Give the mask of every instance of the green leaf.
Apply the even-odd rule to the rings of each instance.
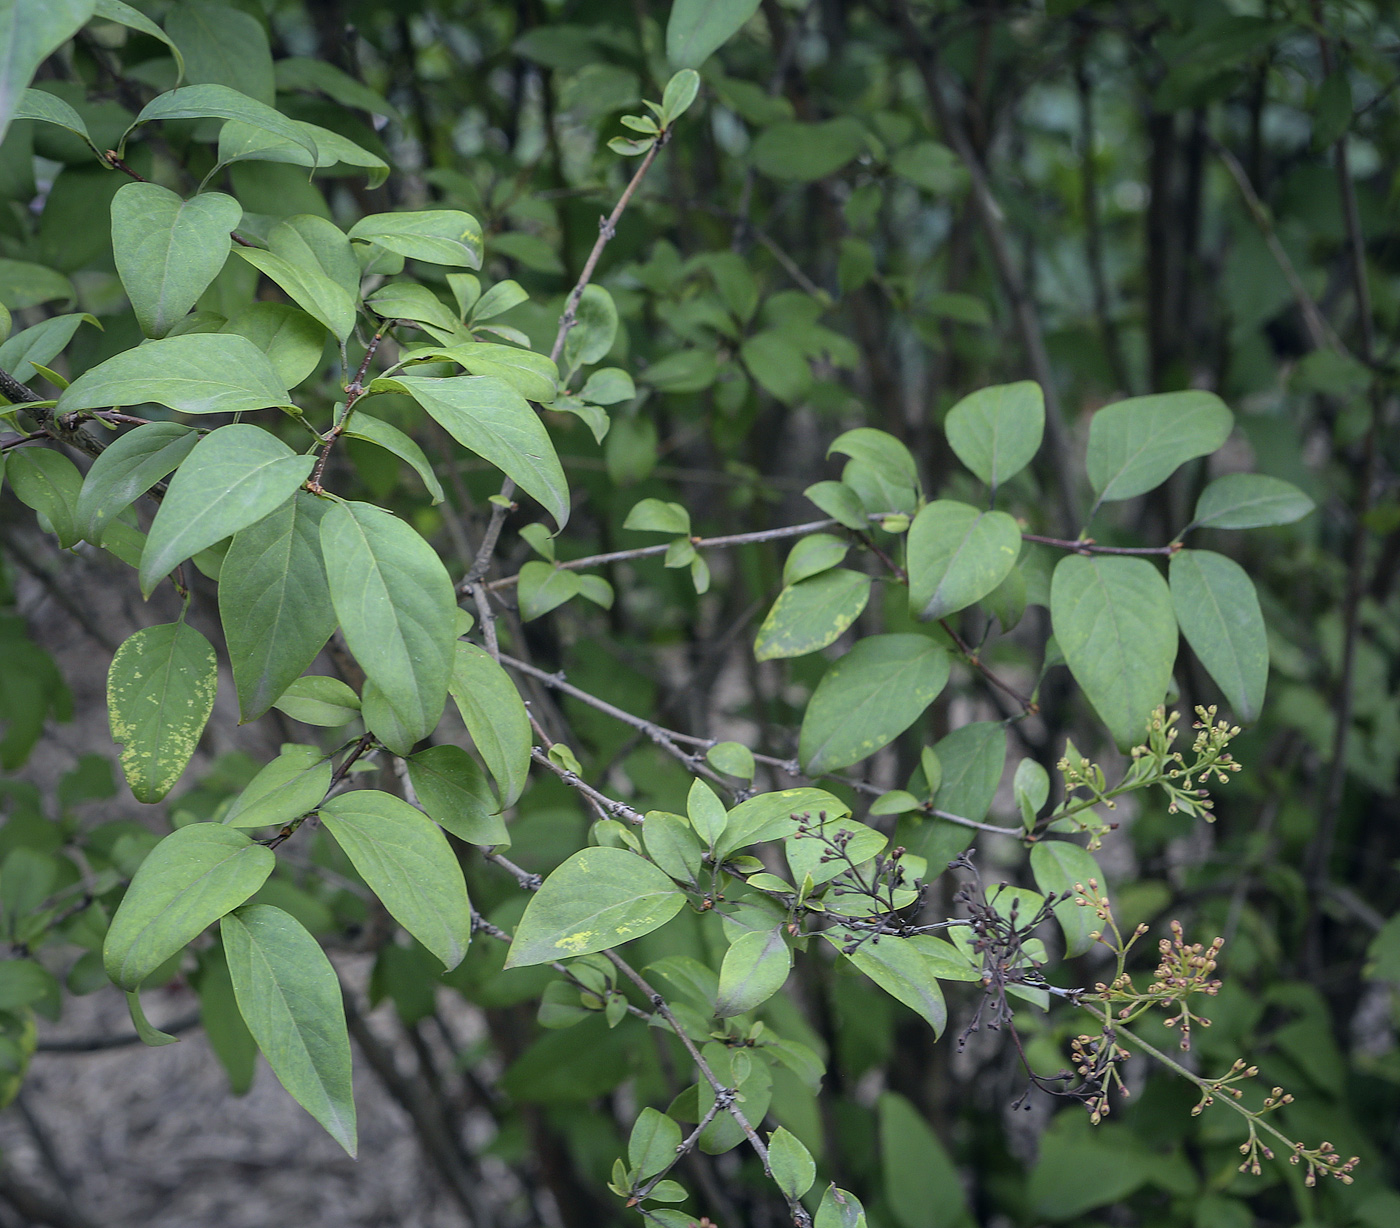
[[[300,489],[264,517],[236,533],[225,556],[219,578],[219,607],[243,722],[251,721],[267,711],[312,663],[336,626],[321,550],[320,527],[329,503]],[[307,719],[285,708],[295,719]]]
[[[785,1128],[780,1126],[770,1134],[768,1146],[770,1167],[774,1180],[788,1201],[794,1201],[802,1197],[811,1187],[815,1180],[815,1164],[806,1146]]]
[[[837,567],[784,588],[758,631],[754,649],[756,660],[796,657],[819,650],[835,642],[859,617],[868,602],[871,580],[868,575]]]
[[[405,759],[410,779],[419,801],[429,816],[448,832],[469,843],[485,846],[507,846],[512,842],[500,813],[501,808],[479,764],[466,750],[453,745],[427,747]]]
[[[1092,856],[1083,848],[1067,841],[1051,839],[1032,845],[1030,856],[1031,868],[1038,888],[1046,897],[1070,891],[1072,897],[1054,905],[1054,910],[1066,940],[1066,958],[1073,958],[1083,954],[1095,944],[1090,934],[1101,926],[1093,910],[1074,903],[1077,886],[1086,887],[1092,878],[1104,890],[1106,883],[1103,874]]]
[[[938,142],[922,141],[898,150],[891,160],[891,171],[936,196],[950,196],[962,190],[968,182],[968,174],[953,151]],[[939,314],[968,323],[987,323],[985,307],[959,310],[945,305],[947,299],[968,299],[972,296],[943,294],[935,296],[930,306]]]
[[[690,822],[702,842],[711,848],[715,847],[727,824],[727,814],[723,804],[710,786],[699,778],[692,782],[687,799],[687,811]]]
[[[1143,559],[1097,555],[1070,555],[1059,561],[1052,578],[1050,607],[1055,638],[1071,671],[1121,749],[1143,740],[1151,712],[1161,703],[1169,685],[1177,648],[1177,628],[1166,583],[1152,564]]]
[[[927,1122],[907,1099],[893,1092],[883,1092],[877,1103],[878,1131],[883,1186],[890,1213],[899,1228],[952,1228],[966,1222],[968,1212],[961,1180],[951,1158]]]
[[[654,1108],[646,1107],[638,1116],[630,1135],[628,1145],[628,1162],[642,1181],[666,1169],[676,1161],[678,1148],[681,1142],[681,1129],[674,1120]]]
[[[289,1094],[308,1111],[353,1158],[356,1152],[356,1122],[352,1088],[352,1062],[339,980],[317,941],[290,915],[271,905],[251,905],[228,916],[220,923],[223,946],[239,1010],[272,1070]]]
[[[113,519],[139,497],[176,468],[200,440],[201,436],[189,428],[173,422],[154,422],[140,426],[114,440],[94,462],[84,479],[74,510],[79,530],[87,540],[98,542]]]
[[[940,779],[933,791],[934,800],[938,809],[976,821],[985,819],[1003,775],[1006,753],[1006,728],[999,722],[971,722],[954,730],[939,741],[930,753],[938,766]],[[925,764],[926,781],[929,770]]]
[[[217,84],[232,87],[269,106],[274,102],[275,88],[271,56],[264,27],[256,18],[234,6],[203,0],[185,0],[169,11],[165,19],[168,32],[184,53],[188,79],[195,84]]]
[[[792,405],[806,395],[814,381],[806,354],[795,339],[778,329],[769,329],[745,339],[740,350],[745,367],[764,391],[788,405]]]
[[[26,505],[42,515],[65,549],[76,545],[83,535],[76,519],[76,505],[83,479],[73,462],[60,452],[44,447],[28,447],[14,450],[8,455],[7,473],[15,495]]]
[[[868,532],[870,524],[858,495],[842,482],[824,481],[808,487],[804,492],[805,496],[820,509],[846,527],[861,532]]]
[[[0,345],[0,368],[10,373],[18,382],[25,383],[35,374],[35,364],[47,365],[66,348],[83,322],[102,328],[97,318],[89,313],[73,313],[51,317],[16,334]],[[9,310],[0,305],[0,325],[9,319]],[[7,325],[0,329],[0,337],[9,329]]]
[[[924,621],[942,618],[977,602],[999,586],[1015,565],[1021,549],[1021,534],[1015,519],[1001,511],[981,512],[969,505],[949,500],[939,500],[924,507],[916,516],[908,534],[909,601],[912,614]]]
[[[518,598],[522,621],[529,621],[554,609],[579,593],[581,581],[575,572],[558,568],[547,562],[531,561],[522,565],[519,575]]]
[[[480,224],[470,215],[456,210],[422,210],[369,215],[357,222],[348,233],[351,239],[375,244],[406,257],[442,265],[461,266],[477,269],[481,268],[482,238]]]
[[[309,724],[334,728],[342,726],[359,716],[361,705],[360,699],[350,687],[339,679],[315,675],[298,678],[292,682],[272,705],[293,719]]]
[[[1243,529],[1293,523],[1310,513],[1315,507],[1313,500],[1290,483],[1264,475],[1240,473],[1224,476],[1210,483],[1199,497],[1191,527],[1208,527],[1220,529]]]
[[[689,512],[682,504],[647,497],[634,505],[624,521],[623,528],[638,531],[649,531],[690,536],[691,526]]]
[[[812,182],[834,174],[858,156],[867,147],[866,134],[859,122],[849,115],[819,123],[778,122],[762,131],[750,147],[749,156],[755,168],[772,178],[803,183]]]
[[[380,186],[388,176],[389,167],[382,159],[335,131],[302,121],[294,121],[302,132],[311,138],[317,151],[313,158],[301,145],[237,120],[232,120],[224,125],[219,137],[217,170],[236,162],[254,160],[277,162],[308,167],[327,167],[342,163],[367,169],[369,188]]]
[[[476,342],[440,349],[435,354],[448,357],[473,375],[495,377],[507,383],[528,400],[547,405],[555,401],[559,388],[557,367],[547,356],[517,347],[485,342]]]
[[[815,1228],[866,1228],[866,1219],[863,1207],[856,1195],[832,1185],[824,1192],[815,1221]]]
[[[385,320],[401,319],[428,324],[449,334],[456,330],[458,322],[451,308],[427,287],[409,282],[393,282],[379,289],[365,299],[365,305]]]
[[[735,741],[724,741],[712,746],[706,753],[706,760],[721,772],[746,780],[753,780],[756,768],[753,753],[745,746]]]
[[[178,563],[255,523],[288,501],[311,471],[315,458],[296,454],[267,430],[246,423],[221,427],[200,440],[176,472],[150,528],[141,560],[140,579],[143,594],[147,596]]]
[[[247,305],[228,320],[222,331],[244,336],[265,353],[278,376],[290,388],[296,387],[320,366],[325,346],[326,330],[322,324],[301,309],[285,303],[258,301]]]
[[[472,933],[471,908],[461,868],[441,829],[423,813],[397,797],[375,790],[356,790],[328,799],[320,808],[322,822],[393,917],[428,950],[442,960],[447,970],[457,967],[466,954]]]
[[[865,940],[847,958],[882,989],[920,1015],[933,1029],[936,1037],[941,1034],[946,1024],[946,1007],[942,993],[928,960],[919,948],[907,940],[883,934],[878,942]],[[853,935],[840,929],[823,933],[839,951]]]
[[[444,492],[425,454],[413,439],[397,428],[360,410],[355,410],[342,433],[349,437],[361,439],[375,444],[409,464],[423,481],[435,504],[444,501]]]
[[[963,464],[994,490],[1025,467],[1034,457],[1041,443],[1044,425],[1044,395],[1039,383],[1027,380],[981,389],[963,398],[947,414],[944,427],[949,444]]]
[[[117,269],[142,329],[148,337],[163,337],[191,308],[223,267],[231,242],[229,234],[241,221],[242,208],[234,198],[213,191],[185,200],[172,191],[152,182],[131,182],[119,188],[111,204],[113,252]]]
[[[1091,420],[1087,456],[1088,475],[1099,502],[1129,499],[1160,485],[1185,461],[1214,452],[1226,441],[1233,427],[1233,415],[1216,394],[1195,390],[1126,399],[1098,411]]]
[[[697,95],[700,83],[700,75],[688,67],[674,74],[664,89],[659,119],[661,127],[668,128],[689,109]]]
[[[299,145],[314,159],[318,155],[315,142],[302,126],[261,102],[224,84],[196,84],[158,95],[139,114],[126,135],[139,126],[148,122],[207,118],[233,119],[254,126]],[[120,144],[124,150],[126,136]]]
[[[290,394],[263,352],[241,335],[199,333],[174,336],[148,342],[120,353],[85,372],[62,393],[57,404],[60,412],[155,402],[188,414],[237,413],[290,404]]]
[[[617,309],[607,289],[591,283],[583,291],[576,308],[576,321],[565,337],[564,357],[567,365],[572,369],[600,362],[612,350],[618,326]]]
[[[816,775],[850,766],[882,748],[915,722],[946,684],[949,672],[949,657],[942,647],[923,635],[892,634],[867,637],[828,668],[811,699],[800,730],[799,758],[807,775]]]
[[[470,311],[470,321],[474,323],[494,318],[529,300],[528,292],[515,281],[509,279],[498,282],[485,292],[480,294],[479,282],[473,277],[479,297],[470,301],[459,294],[458,301],[464,316]],[[454,278],[464,278],[472,275],[454,274],[449,276],[449,283]]]
[[[729,812],[723,839],[716,849],[716,858],[722,861],[736,851],[749,845],[771,840],[785,839],[793,835],[797,827],[797,816],[807,816],[812,820],[820,820],[820,815],[832,820],[850,814],[850,807],[833,795],[821,789],[803,787],[760,794],[741,803]]]
[[[185,74],[184,58],[180,49],[169,35],[143,13],[120,0],[97,0],[94,9],[95,16],[124,26],[156,39],[168,47],[175,61],[178,75],[177,79],[182,79]]]
[[[1266,628],[1253,581],[1245,571],[1231,559],[1212,551],[1182,550],[1172,557],[1169,567],[1170,590],[1177,621],[1190,646],[1220,688],[1239,721],[1248,724],[1259,720],[1268,678],[1269,658]]]
[[[235,800],[221,820],[224,825],[239,828],[251,828],[286,824],[317,808],[330,786],[332,774],[331,760],[315,746],[288,744],[283,747],[278,757],[263,767]]]
[[[633,400],[637,395],[635,385],[630,375],[620,368],[600,368],[591,373],[578,395],[582,400],[599,405],[611,405]]]
[[[516,930],[505,966],[511,969],[605,950],[659,929],[683,908],[686,896],[663,871],[625,848],[595,847],[578,851],[555,870],[529,902]]]
[[[293,300],[327,328],[338,340],[345,341],[354,327],[360,271],[348,238],[329,221],[312,215],[298,215],[279,222],[268,234],[268,249],[238,246],[238,255],[277,283]]]
[[[147,976],[216,921],[248,899],[269,878],[276,861],[276,855],[241,832],[217,824],[193,823],[166,836],[152,849],[138,868],[108,929],[103,946],[104,966],[112,982],[129,991],[136,991]]]
[[[1036,818],[1049,797],[1050,782],[1048,773],[1042,765],[1034,759],[1026,758],[1018,764],[1013,780],[1013,793],[1026,830],[1030,831],[1034,828]]]
[[[325,60],[302,57],[287,57],[276,61],[274,68],[276,84],[279,91],[317,91],[348,108],[358,109],[402,122],[402,116],[398,109],[370,88]]]
[[[888,838],[875,829],[855,820],[829,818],[823,822],[809,822],[807,831],[796,833],[785,841],[784,854],[794,881],[800,883],[809,878],[815,886],[831,881],[848,868],[846,858],[827,858],[828,840],[844,842],[846,855],[852,863],[859,865],[879,854],[888,844]]]
[[[411,526],[372,504],[355,502],[337,504],[322,519],[320,536],[331,600],[351,653],[382,692],[415,743],[432,732],[441,717],[446,698],[456,638],[456,603],[452,583],[438,555]]]
[[[645,816],[642,833],[647,854],[654,863],[673,879],[694,884],[699,879],[704,849],[690,822],[678,815],[659,811],[649,811]]]
[[[141,1042],[152,1047],[158,1047],[178,1042],[178,1037],[164,1032],[151,1025],[145,1015],[138,992],[128,991],[125,996],[131,1020]]]
[[[753,931],[742,934],[732,943],[725,955],[720,972],[718,997],[715,1012],[718,1017],[727,1018],[753,1010],[782,988],[792,968],[792,953],[783,937],[783,926],[765,933]]]
[[[29,88],[22,91],[11,116],[12,120],[37,120],[65,128],[81,138],[99,158],[103,156],[94,143],[83,119],[70,104],[57,96],[42,89]]]
[[[198,970],[190,980],[199,997],[200,1021],[210,1047],[227,1074],[231,1091],[238,1096],[249,1090],[256,1072],[257,1046],[238,1009],[222,945],[218,943],[201,952]]]
[[[676,68],[698,69],[709,56],[738,32],[757,10],[759,0],[675,0],[666,26],[666,56],[671,65]]]
[[[887,432],[869,428],[857,428],[845,432],[836,438],[827,449],[827,455],[841,454],[863,463],[872,469],[884,473],[891,483],[912,487],[918,486],[914,459],[906,446]]]
[[[0,141],[4,138],[21,96],[44,60],[78,31],[93,16],[94,0],[0,0],[0,47],[5,48],[0,64]]]
[[[1327,149],[1346,133],[1353,119],[1353,96],[1348,72],[1345,68],[1330,72],[1318,89],[1314,105],[1313,145],[1314,150]]]
[[[851,544],[845,539],[827,533],[814,533],[800,539],[790,552],[784,564],[783,581],[784,585],[793,585],[837,566],[844,558]]]
[[[182,622],[152,626],[135,633],[118,648],[108,674],[107,697],[113,741],[123,745],[119,760],[133,793],[140,802],[155,803],[165,796],[179,779],[195,749],[212,709],[217,683],[217,665],[213,648],[203,636]]]
[[[561,530],[568,521],[570,504],[567,482],[553,445],[538,415],[518,392],[503,380],[487,376],[466,376],[439,378],[401,376],[375,382],[376,388],[404,392],[415,399],[458,442],[497,467],[547,508]]]
[[[361,699],[362,703],[361,713],[367,730],[386,748],[395,755],[402,757],[411,753],[419,740],[415,731],[406,726],[396,713],[381,690],[372,680],[367,678],[362,689]]]
[[[457,641],[450,690],[469,733],[497,784],[503,807],[512,805],[520,796],[528,777],[532,736],[528,715],[517,690],[507,674],[485,651],[466,641]]]

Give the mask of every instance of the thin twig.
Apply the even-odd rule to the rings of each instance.
[[[735,546],[781,540],[835,526],[837,522],[831,518],[807,523],[766,530],[706,538],[690,538],[691,544],[695,549],[717,549]],[[669,543],[605,553],[555,563],[556,570],[576,570],[618,562],[663,555],[671,548]],[[516,574],[482,585],[487,591],[497,591],[517,585],[520,577]],[[464,581],[458,588],[464,593],[469,591],[472,582]]]
[[[531,758],[554,773],[565,784],[581,793],[608,816],[625,820],[637,826],[643,822],[643,815],[631,806],[607,796],[585,782],[574,772],[555,763],[544,750],[538,747],[531,747]]]

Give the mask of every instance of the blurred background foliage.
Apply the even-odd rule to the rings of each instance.
[[[810,960],[763,1016],[830,1059],[822,1097],[779,1070],[770,1108],[883,1228],[1062,1223],[1200,1228],[1400,1224],[1400,876],[1400,592],[1396,334],[1400,321],[1400,75],[1395,7],[1316,0],[988,3],[763,0],[736,38],[703,64],[701,95],[626,211],[596,270],[621,319],[608,362],[632,373],[639,395],[616,404],[601,442],[584,414],[548,416],[578,507],[554,549],[561,559],[656,542],[621,525],[643,497],[682,503],[698,536],[748,532],[817,518],[801,490],[840,471],[823,450],[842,429],[874,425],[908,443],[930,496],[977,499],[939,429],[944,413],[973,388],[1037,378],[1065,428],[1008,499],[1031,531],[1071,537],[1089,415],[1120,397],[1198,386],[1220,392],[1238,417],[1231,445],[1095,524],[1099,541],[1133,546],[1171,541],[1209,477],[1247,468],[1297,484],[1318,510],[1290,526],[1208,536],[1257,580],[1270,630],[1271,678],[1264,715],[1232,748],[1243,763],[1207,827],[1150,799],[1124,809],[1101,854],[1124,925],[1179,918],[1192,938],[1225,937],[1224,988],[1192,1058],[1216,1074],[1242,1054],[1294,1094],[1286,1128],[1363,1158],[1355,1185],[1309,1188],[1285,1164],[1236,1175],[1242,1126],[1218,1111],[1192,1117],[1192,1092],[1163,1072],[1134,1071],[1134,1097],[1096,1130],[1078,1105],[1013,1107],[1025,1085],[1016,1053],[991,1033],[956,1043],[977,996],[952,996],[947,1038],[835,966]],[[665,5],[648,0],[148,2],[139,5],[180,43],[189,81],[226,83],[380,154],[394,172],[374,189],[355,170],[241,162],[221,173],[254,227],[296,212],[335,218],[442,204],[482,221],[487,285],[513,278],[529,296],[492,321],[548,352],[566,295],[634,167],[607,143],[666,80]],[[549,970],[500,971],[504,947],[482,941],[439,989],[425,951],[399,945],[339,880],[281,871],[259,897],[291,910],[335,949],[375,952],[367,1004],[390,999],[420,1072],[398,1088],[432,1165],[475,1223],[605,1225],[630,1217],[602,1189],[638,1104],[667,1104],[674,1085],[632,1020],[611,1031],[600,1014],[563,1033],[538,1028],[535,1008]],[[70,716],[81,654],[53,656],[47,619],[74,618],[107,651],[116,640],[95,591],[107,574],[24,530],[30,515],[5,493],[0,624],[0,937],[20,949],[42,936],[44,962],[74,995],[103,985],[92,915],[61,916],[81,853],[120,881],[156,838],[115,793],[107,748],[25,767],[45,728]],[[573,600],[542,618],[501,624],[510,650],[635,714],[698,737],[731,739],[785,759],[824,657],[757,663],[750,638],[780,586],[783,545],[709,553],[710,587],[656,557],[609,566],[611,610]],[[122,180],[60,129],[20,121],[0,148],[0,297],[23,327],[87,311],[41,361],[74,374],[140,340],[112,263],[108,206]],[[424,440],[448,496],[435,506],[408,468],[361,440],[336,453],[336,483],[400,511],[465,570],[500,480],[438,433]],[[44,65],[36,85],[72,103],[104,149],[175,69],[161,41],[100,20]],[[680,810],[690,777],[635,729],[538,686],[535,709],[596,779],[647,809]],[[922,748],[971,721],[1008,719],[1016,707],[964,668],[915,729],[864,767],[865,783],[904,788]],[[1048,661],[1037,715],[1009,724],[1012,745],[1053,768],[1067,737],[1108,763],[1114,755],[1063,668]],[[588,839],[578,797],[548,777],[534,782],[510,820],[513,859],[545,872]],[[783,1204],[739,1152],[688,1167],[702,1210],[723,1225],[781,1223]],[[986,662],[1030,688],[1042,674],[1048,564],[1032,546],[1022,562],[1028,609],[1015,634],[994,638]],[[211,735],[202,778],[167,806],[173,824],[214,815],[266,755]],[[130,164],[187,191],[214,163],[193,122],[132,145]],[[236,1091],[253,1077],[246,1036],[217,1034],[228,976],[213,959],[169,974],[193,982]],[[525,905],[515,882],[476,859],[468,868],[476,906],[507,927]],[[228,317],[255,292],[256,270],[231,260],[198,307]],[[1026,1014],[1031,1059],[1057,1070],[1074,1020]],[[34,1033],[18,1012],[0,1033],[0,1087],[19,1076]],[[528,506],[509,521],[496,576],[535,558],[521,527],[543,516]],[[1216,702],[1213,685],[1185,651],[1175,680],[1182,705]],[[301,385],[301,404],[336,400],[334,346]],[[442,995],[462,995],[482,1024],[470,1042],[442,1024]],[[901,602],[874,599],[855,630],[909,630]],[[1023,873],[1013,841],[979,840],[987,875]],[[706,950],[679,919],[642,959]],[[1102,970],[1092,953],[1063,967],[1064,984],[1091,984]],[[59,1016],[59,982],[14,1001]],[[983,813],[1019,822],[1009,787]],[[961,630],[975,644],[992,624],[969,611]],[[759,782],[782,788],[791,778],[761,765]],[[473,1142],[441,1142],[469,1118]]]

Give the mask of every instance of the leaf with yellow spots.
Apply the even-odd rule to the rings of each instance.
[[[116,651],[108,676],[108,705],[113,740],[122,746],[119,762],[137,801],[157,803],[175,786],[193,754],[212,709],[217,683],[215,650],[201,634],[181,622],[147,627],[128,638]]]
[[[518,927],[505,966],[520,967],[598,952],[655,931],[676,915],[685,904],[685,895],[660,868],[629,850],[607,846],[582,849],[553,871],[529,903]]]

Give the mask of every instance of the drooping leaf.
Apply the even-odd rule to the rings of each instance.
[[[414,398],[455,440],[496,466],[550,511],[561,529],[567,522],[570,508],[567,482],[553,445],[538,415],[515,389],[502,380],[488,376],[465,376],[441,378],[399,376],[391,380],[375,381],[389,390],[403,392]]]
[[[440,745],[426,748],[408,757],[406,763],[411,781],[420,803],[431,818],[446,830],[464,841],[483,846],[501,846],[510,844],[510,837],[500,813],[501,808],[479,764],[465,749],[452,745]]]
[[[1050,606],[1055,637],[1069,668],[1121,749],[1143,740],[1151,711],[1161,704],[1169,683],[1177,649],[1177,628],[1166,583],[1151,562],[1138,558],[1097,555],[1070,555],[1059,561],[1052,578]]]
[[[128,638],[117,650],[108,674],[107,697],[113,740],[122,745],[119,762],[136,799],[146,803],[158,802],[175,785],[193,754],[213,706],[217,682],[217,666],[213,647],[196,631],[182,622],[145,628]]]
[[[1238,720],[1251,724],[1260,717],[1268,678],[1269,657],[1266,629],[1254,584],[1245,570],[1232,560],[1212,551],[1181,550],[1172,557],[1169,567],[1170,590],[1177,620],[1184,636],[1229,703]]]
[[[390,424],[361,411],[356,411],[350,417],[343,434],[352,438],[358,438],[375,444],[409,464],[423,481],[435,504],[444,501],[444,492],[430,463],[420,447],[412,438]]]
[[[527,906],[516,930],[505,967],[520,967],[605,950],[658,929],[678,913],[685,903],[685,894],[656,866],[626,849],[593,846],[577,852],[551,873]]]
[[[528,777],[532,736],[528,715],[518,692],[505,671],[484,650],[464,640],[456,643],[450,689],[468,732],[496,782],[502,807],[512,805],[520,796]]]
[[[975,507],[951,500],[939,500],[924,507],[915,518],[908,534],[909,599],[911,611],[921,620],[939,619],[969,606],[994,590],[1013,569],[1021,549],[1021,534],[1015,519],[1001,511],[979,512]]]
[[[1209,483],[1197,502],[1192,527],[1209,527],[1223,529],[1241,529],[1293,523],[1310,513],[1315,506],[1311,498],[1290,483],[1266,475],[1241,473],[1227,475]]]
[[[41,447],[27,447],[14,450],[6,456],[8,477],[15,494],[23,503],[41,514],[64,548],[75,546],[82,535],[76,516],[76,506],[83,478],[71,460],[59,451]]]
[[[352,1063],[340,986],[335,972],[319,944],[296,919],[275,906],[259,904],[237,910],[220,923],[223,946],[239,1010],[271,1068],[289,1094],[310,1113],[353,1158],[356,1152],[356,1120],[352,1089]]]
[[[311,215],[298,215],[279,222],[268,234],[268,249],[238,246],[238,254],[278,284],[291,298],[343,342],[349,336],[356,319],[355,301],[361,273],[348,238],[331,221]]]
[[[326,794],[331,782],[332,766],[329,758],[315,746],[291,744],[283,747],[278,757],[264,766],[236,799],[222,819],[223,824],[239,829],[286,824],[316,808]]]
[[[328,507],[327,502],[299,489],[293,497],[235,534],[223,561],[219,582],[219,606],[243,723],[265,713],[310,665],[337,625],[321,553],[320,525]]]
[[[1168,478],[1185,461],[1214,452],[1225,442],[1233,426],[1233,415],[1217,395],[1197,389],[1128,399],[1100,409],[1091,420],[1087,456],[1088,475],[1099,502],[1128,499],[1152,489]]]
[[[423,813],[397,797],[377,790],[354,790],[329,799],[320,807],[321,821],[347,855],[358,872],[397,921],[451,970],[464,958],[472,933],[471,908],[460,864],[439,827]]]
[[[994,490],[1025,467],[1038,452],[1044,429],[1044,395],[1039,383],[1027,380],[980,389],[963,398],[948,413],[943,425],[949,444],[960,460],[985,483]]]
[[[666,29],[666,56],[672,67],[698,69],[710,55],[731,38],[757,12],[758,0],[677,0],[672,6]]]
[[[174,475],[149,531],[140,566],[142,594],[148,595],[178,563],[255,523],[286,502],[311,472],[315,458],[294,453],[270,432],[249,424],[230,424],[202,437]]]
[[[755,1009],[780,989],[786,981],[792,966],[792,951],[784,940],[782,926],[767,932],[750,932],[742,934],[728,948],[721,967],[718,996],[715,1013],[719,1018],[728,1018]]]
[[[1072,958],[1082,955],[1095,944],[1090,934],[1101,926],[1093,911],[1075,904],[1076,885],[1086,887],[1093,878],[1101,890],[1107,886],[1104,876],[1091,854],[1081,847],[1066,840],[1052,839],[1038,842],[1031,848],[1030,861],[1036,884],[1045,897],[1070,891],[1071,897],[1052,906],[1066,939],[1066,957]]]
[[[3,140],[21,95],[44,60],[78,31],[93,16],[94,0],[0,0],[0,46],[5,49],[0,61],[0,140]]]
[[[406,257],[443,265],[462,266],[477,269],[481,268],[482,238],[480,224],[470,215],[456,210],[422,210],[369,215],[358,222],[348,231],[350,239],[373,243]]]
[[[38,88],[28,88],[21,92],[10,117],[11,120],[36,120],[62,127],[75,134],[91,148],[96,156],[101,157],[101,151],[97,150],[84,120],[70,104],[54,94]],[[4,132],[0,131],[0,140]]]
[[[134,876],[105,936],[103,951],[104,966],[113,983],[134,992],[153,971],[213,923],[246,901],[267,879],[275,865],[276,855],[237,830],[217,824],[195,823],[170,833],[150,851]]]
[[[835,642],[858,618],[868,602],[871,580],[866,574],[836,567],[784,588],[758,631],[755,643],[755,658],[761,660],[794,657],[819,650]]]
[[[201,333],[165,337],[125,351],[86,371],[59,396],[59,412],[156,402],[187,414],[238,413],[290,404],[290,394],[263,352],[245,338],[233,334]]]
[[[321,521],[321,543],[332,604],[352,654],[383,693],[415,742],[430,734],[441,716],[453,667],[453,647],[456,636],[456,606],[452,583],[438,555],[411,526],[372,504],[338,503]]]
[[[79,530],[87,540],[98,542],[114,517],[181,464],[201,438],[197,432],[174,422],[153,422],[138,427],[114,440],[94,462],[84,479],[75,510]]]
[[[243,209],[232,197],[212,191],[185,200],[166,188],[151,182],[132,182],[119,188],[111,204],[113,252],[119,275],[144,333],[149,337],[163,338],[194,304],[222,268],[230,246],[229,232],[239,225]]]
[[[940,1036],[946,1023],[946,1007],[941,990],[926,958],[918,947],[907,940],[883,934],[878,942],[864,941],[847,958],[882,989],[920,1015]],[[845,930],[825,930],[824,935],[838,950],[851,937]]]
[[[548,405],[557,396],[559,376],[556,366],[547,356],[517,347],[485,342],[448,347],[435,351],[457,363],[472,375],[497,377],[511,385],[526,399]]]
[[[917,486],[916,468],[912,455],[904,444],[886,431],[863,427],[844,432],[829,445],[827,455],[842,454],[886,475],[891,483],[909,487]]]
[[[947,682],[950,664],[944,648],[922,635],[894,634],[867,637],[829,667],[811,698],[802,723],[798,755],[806,773],[815,775],[852,765],[886,745],[915,722]]]
[[[137,31],[165,44],[175,61],[178,75],[177,80],[183,79],[185,72],[184,58],[180,49],[169,35],[158,25],[143,13],[120,0],[96,0],[93,15]]]
[[[85,312],[53,316],[15,334],[0,344],[0,368],[11,374],[17,382],[26,383],[35,375],[35,363],[46,366],[65,349],[81,325],[85,322],[100,328],[100,324],[95,316]],[[0,325],[8,315],[7,309],[0,305]],[[0,329],[0,336],[4,335],[4,329]]]
[[[235,89],[223,84],[196,84],[160,94],[144,107],[132,125],[132,130],[147,122],[208,118],[217,118],[237,120],[263,129],[272,134],[300,145],[314,158],[317,152],[315,142],[298,124],[267,105]]]

